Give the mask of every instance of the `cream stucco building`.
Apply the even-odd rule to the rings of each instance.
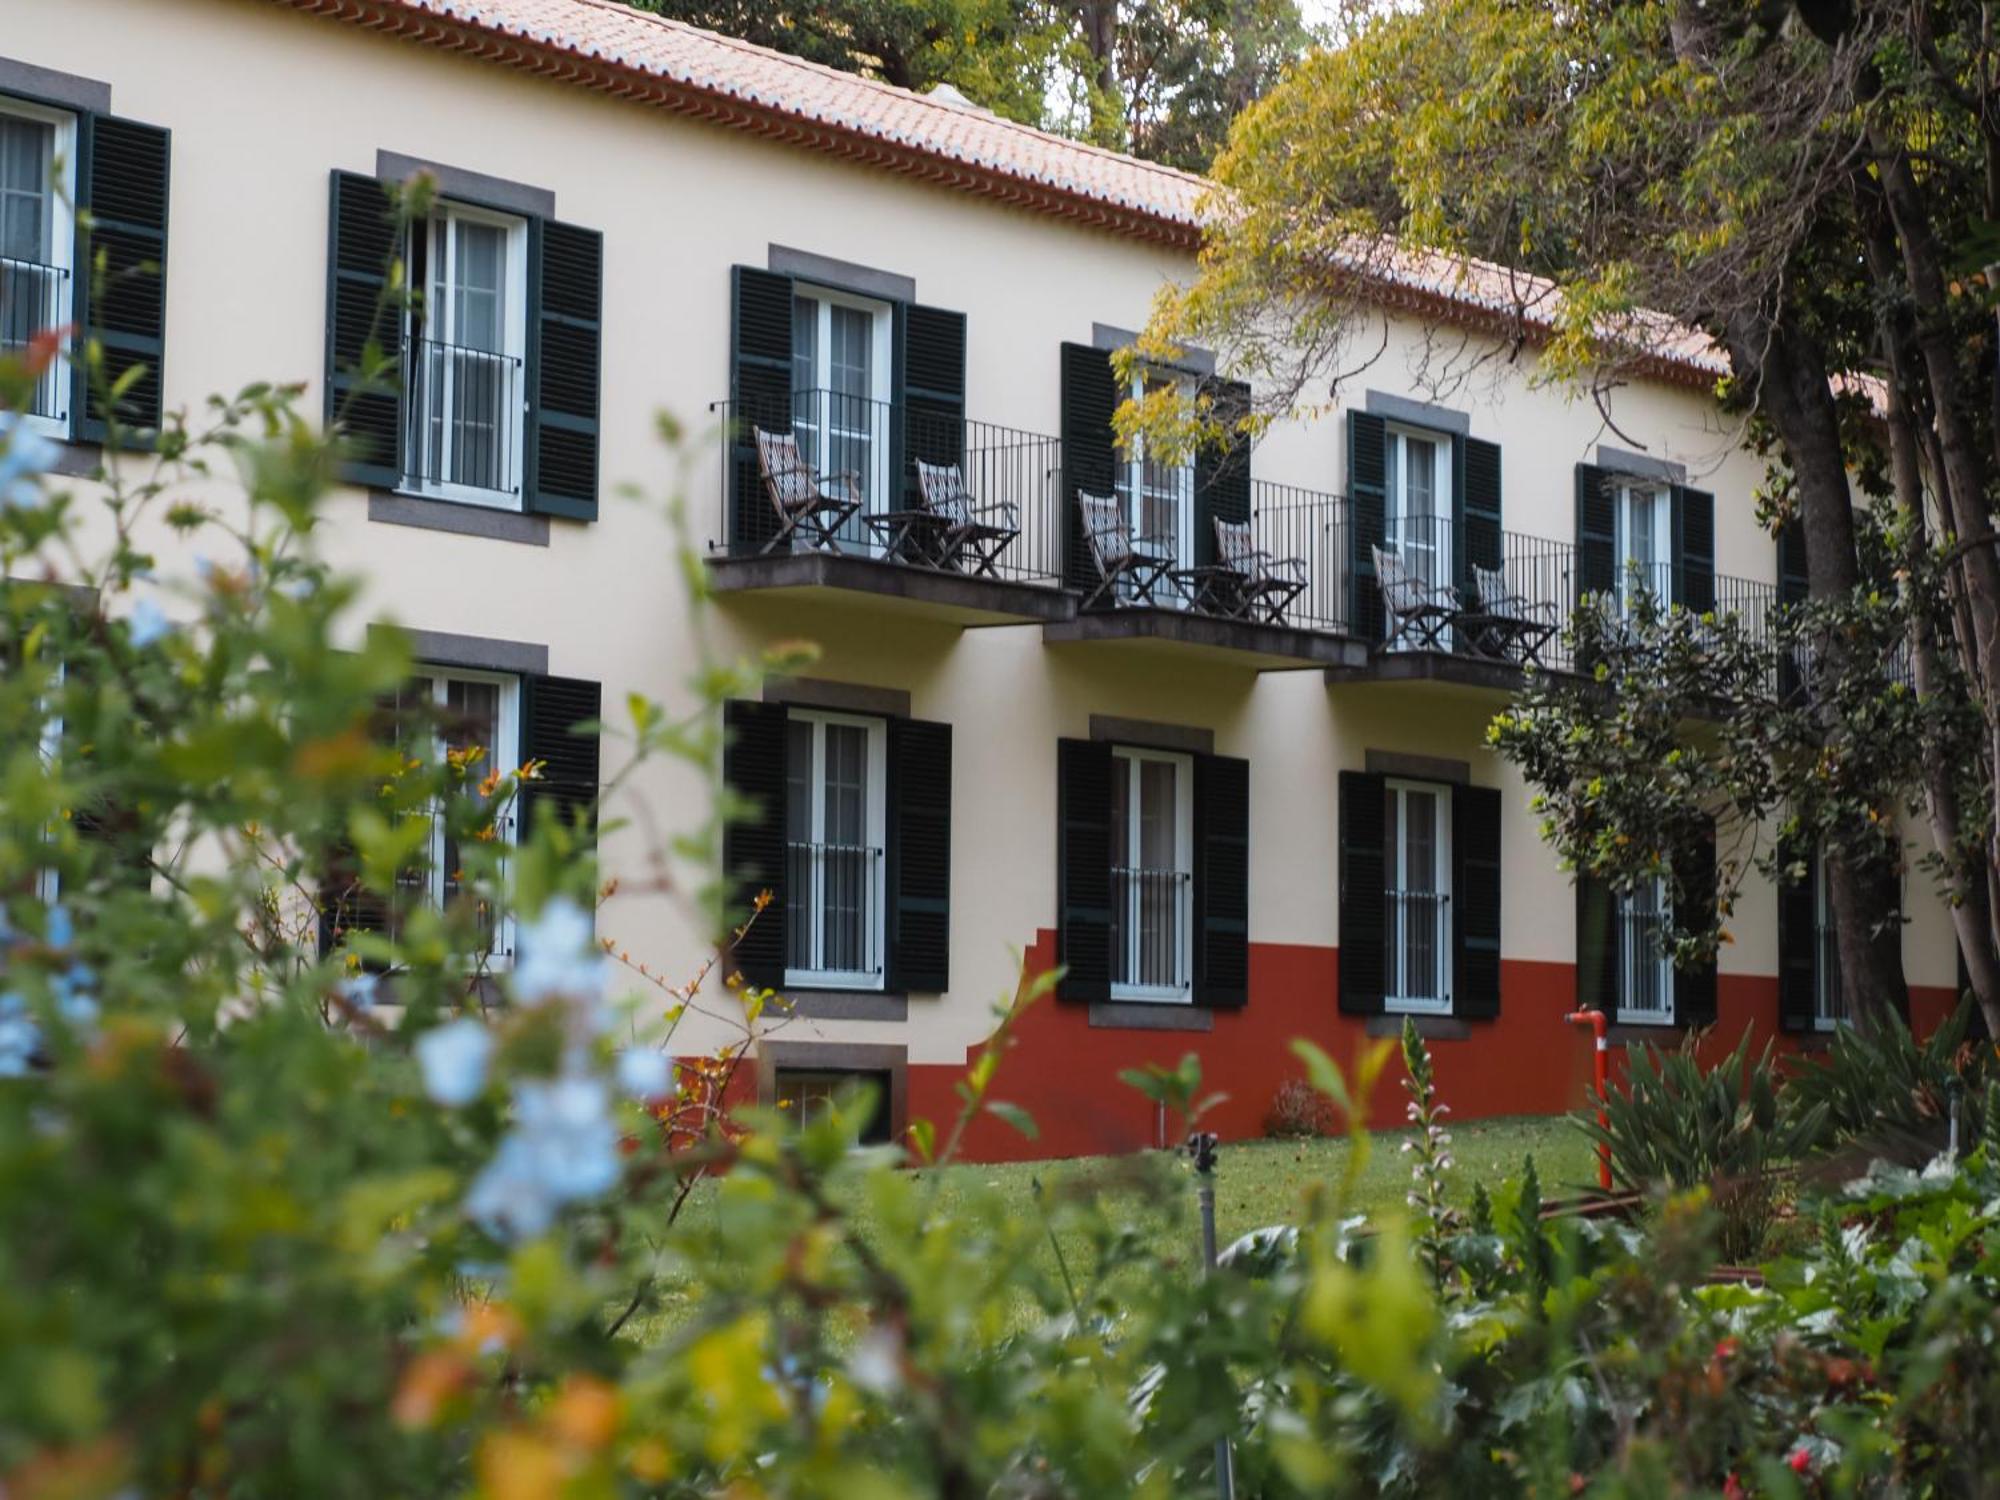
[[[1812,900],[1752,885],[1715,976],[1675,976],[1645,958],[1646,904],[1582,900],[1542,843],[1519,778],[1484,748],[1483,729],[1532,651],[1559,665],[1536,623],[1584,590],[1648,586],[1696,608],[1769,609],[1781,595],[1778,552],[1751,505],[1761,471],[1714,408],[1701,356],[1615,393],[1616,438],[1591,405],[1534,384],[1531,350],[1442,396],[1420,378],[1431,333],[1494,337],[1479,299],[1452,283],[1384,290],[1385,353],[1338,392],[1339,413],[1179,467],[1115,450],[1110,352],[1144,322],[1155,291],[1193,268],[1197,180],[593,0],[68,0],[14,8],[0,44],[0,336],[90,316],[114,355],[151,368],[134,401],[184,407],[257,378],[307,381],[369,444],[329,517],[331,560],[367,575],[371,611],[416,631],[430,691],[456,704],[502,762],[549,757],[552,801],[586,797],[617,767],[562,731],[633,692],[674,701],[693,660],[686,599],[661,509],[621,497],[680,488],[718,598],[710,628],[727,653],[803,637],[822,648],[810,675],[732,709],[727,775],[767,810],[731,841],[745,878],[780,895],[739,958],[750,978],[784,987],[800,1011],[766,1061],[769,1086],[807,1092],[841,1070],[885,1076],[899,1116],[949,1112],[949,1081],[990,1031],[1019,959],[1070,966],[1065,991],[1025,1019],[1000,1087],[1042,1120],[1036,1148],[996,1132],[980,1150],[1089,1151],[1152,1140],[1157,1122],[1114,1078],[1119,1068],[1200,1052],[1228,1133],[1256,1132],[1299,1034],[1341,1051],[1414,1010],[1434,1035],[1445,1092],[1462,1113],[1559,1109],[1579,1100],[1588,1058],[1562,1017],[1582,995],[1657,1036],[1700,1023],[1812,1031],[1820,1005]],[[399,329],[401,389],[353,396],[344,377],[392,250],[380,184],[433,170],[443,203],[405,252],[426,309]],[[664,898],[615,895],[599,926],[657,972],[686,972],[706,935]],[[71,201],[90,205],[114,254],[165,265],[106,309],[79,308]],[[1955,984],[1950,926],[1934,902],[1913,900],[1905,959],[1921,1005],[1935,1014]],[[94,463],[92,411],[56,378],[36,405],[80,473]],[[1461,615],[1388,642],[1398,569],[1415,590],[1450,585]],[[711,794],[694,772],[654,769],[632,788],[672,826]],[[661,409],[709,437],[683,473],[655,435]],[[641,868],[648,824],[627,820],[601,851],[608,873]],[[1199,354],[1156,378],[1231,387]],[[1235,524],[1268,559],[1230,568]],[[724,1039],[692,1020],[675,1045],[692,1052]],[[952,527],[955,484],[983,529]]]

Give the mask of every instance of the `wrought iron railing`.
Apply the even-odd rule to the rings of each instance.
[[[808,545],[783,541],[779,511],[759,465],[756,432],[789,433],[797,442],[800,458],[832,494],[857,498],[860,509],[837,531],[836,546],[844,553],[932,571],[982,576],[1053,588],[1060,586],[1063,571],[1060,442],[1053,437],[925,409],[826,390],[809,390],[766,401],[725,401],[711,405],[720,433],[720,525],[713,546],[732,556],[754,556]],[[919,461],[958,468],[968,519],[990,529],[972,546],[941,522],[929,522],[915,464]],[[917,516],[912,524],[897,524],[896,516]]]
[[[860,845],[790,841],[787,845],[786,924],[788,967],[795,972],[878,978],[882,972],[881,892],[883,871],[883,850]]]
[[[1821,921],[1815,924],[1816,960],[1814,976],[1816,1023],[1827,1026],[1836,1025],[1847,1020],[1847,1009],[1842,980],[1836,930],[1832,924]]]
[[[1350,634],[1352,627],[1352,586],[1349,565],[1350,542],[1348,505],[1343,497],[1293,486],[1254,480],[1252,487],[1253,544],[1282,569],[1296,561],[1305,580],[1305,587],[1282,608],[1282,622],[1330,634]]]
[[[0,256],[0,353],[18,357],[25,355],[36,336],[63,329],[71,321],[71,274],[66,268]],[[36,380],[29,409],[30,414],[59,421],[68,419],[68,366],[60,359],[50,358]]]
[[[1448,998],[1449,894],[1434,891],[1390,890],[1385,892],[1387,947],[1385,995],[1391,999],[1419,1003],[1438,1003]]]
[[[1185,992],[1190,985],[1191,949],[1192,878],[1189,873],[1172,869],[1115,867],[1111,871],[1111,929],[1112,983],[1123,988],[1165,992]]]
[[[511,495],[520,494],[519,459],[522,430],[522,360],[516,356],[428,339],[412,339],[405,346],[406,388],[405,480],[418,489],[449,487]]]
[[[1644,895],[1622,899],[1617,906],[1619,957],[1619,1007],[1621,1015],[1639,1019],[1671,1017],[1673,1001],[1673,970],[1666,960],[1666,941],[1670,924],[1669,912],[1658,902]]]

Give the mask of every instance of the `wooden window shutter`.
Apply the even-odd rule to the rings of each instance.
[[[1809,596],[1809,581],[1804,530],[1801,521],[1795,519],[1782,525],[1777,536],[1778,599],[1781,606],[1792,607],[1804,603]],[[1778,689],[1781,702],[1791,702],[1804,689],[1805,677],[1799,653],[1794,649],[1785,652],[1778,665]]]
[[[1383,1012],[1386,977],[1386,829],[1384,777],[1374,774],[1346,771],[1339,773],[1339,870],[1338,1007],[1343,1013],[1371,1015]]]
[[[594,726],[601,716],[601,685],[593,681],[531,674],[521,680],[521,760],[541,763],[541,775],[521,788],[522,833],[531,832],[540,818],[549,817],[594,826],[600,779],[600,737]]]
[[[1106,1001],[1110,998],[1111,863],[1110,824],[1112,785],[1112,753],[1108,743],[1063,738],[1058,744],[1058,911],[1057,960],[1066,970],[1058,988],[1059,999],[1091,1002]]]
[[[1352,629],[1360,639],[1378,643],[1385,634],[1385,620],[1371,549],[1383,545],[1386,535],[1386,424],[1380,416],[1352,409],[1347,412],[1346,449],[1346,488],[1350,513],[1350,574],[1355,592],[1350,604]]]
[[[1064,473],[1062,501],[1066,585],[1086,591],[1096,586],[1098,574],[1083,532],[1076,497],[1081,492],[1103,495],[1115,494],[1117,459],[1112,422],[1121,399],[1107,353],[1093,347],[1065,342],[1061,347],[1060,439]]]
[[[1246,759],[1203,754],[1194,760],[1194,1002],[1212,1008],[1243,1008],[1248,998],[1249,769]]]
[[[921,508],[913,460],[943,465],[964,463],[965,447],[966,318],[963,313],[901,302],[895,305],[898,397],[891,415],[901,424],[902,438],[898,451],[906,456],[898,464],[906,508]]]
[[[1575,539],[1577,550],[1577,597],[1615,595],[1618,589],[1620,564],[1616,551],[1615,499],[1612,477],[1607,470],[1579,463],[1575,471]]]
[[[601,232],[551,221],[529,221],[527,392],[529,399],[525,500],[528,511],[582,521],[597,519],[599,479],[603,245]]]
[[[735,266],[731,272],[730,417],[732,426],[729,469],[730,545],[732,555],[755,555],[777,535],[777,517],[762,487],[755,440],[755,428],[788,433],[792,427],[793,280],[787,276],[747,266]]]
[[[1455,551],[1458,585],[1470,595],[1473,583],[1472,567],[1499,569],[1503,562],[1502,478],[1500,445],[1472,437],[1460,437],[1452,444],[1457,471],[1453,491],[1457,539]]]
[[[1578,875],[1575,884],[1576,974],[1576,1009],[1598,1010],[1615,1021],[1618,1009],[1620,944],[1618,939],[1617,900],[1612,888],[1603,881],[1586,875]]]
[[[730,905],[727,921],[751,924],[732,955],[734,966],[751,986],[776,987],[784,983],[787,953],[786,910],[786,793],[788,713],[783,705],[733,699],[724,705],[725,742],[723,754],[724,783],[734,795],[750,804],[744,816],[731,820],[724,831],[723,858]],[[768,889],[774,899],[751,921],[757,893]]]
[[[1712,919],[1717,893],[1717,873],[1715,833],[1712,824],[1704,836],[1678,854],[1674,865],[1681,898],[1690,915],[1704,921]],[[1676,968],[1674,978],[1675,1024],[1695,1029],[1715,1023],[1718,1013],[1718,971],[1713,956],[1699,965]]]
[[[1714,498],[1711,493],[1677,485],[1672,488],[1673,601],[1696,613],[1706,613],[1715,609],[1715,533]]]
[[[952,760],[952,732],[950,724],[892,718],[887,721],[888,871],[887,986],[892,990],[935,994],[949,989]]]
[[[403,466],[404,394],[399,362],[376,381],[365,380],[361,369],[381,351],[397,354],[400,344],[397,311],[384,303],[391,263],[402,251],[388,187],[374,178],[345,172],[332,173],[329,233],[325,391],[325,419],[330,431],[338,422],[350,448],[340,471],[342,478],[357,485],[392,488],[401,483]]]
[[[1452,789],[1453,831],[1453,1011],[1457,1016],[1490,1020],[1500,1015],[1502,967],[1501,954],[1501,793],[1495,788],[1460,786]]]
[[[1252,518],[1252,443],[1247,435],[1230,430],[1221,441],[1202,445],[1195,457],[1195,561],[1203,566],[1214,562],[1216,553],[1214,522],[1249,523]],[[1251,388],[1242,382],[1214,379],[1204,383],[1217,420],[1232,425],[1250,412]]]
[[[1777,887],[1778,1004],[1780,1028],[1788,1032],[1811,1032],[1815,1027],[1818,956],[1816,884],[1819,857],[1808,859],[1803,879],[1781,881]]]
[[[79,117],[77,174],[79,207],[88,213],[90,227],[79,226],[74,262],[75,318],[85,336],[103,349],[101,389],[94,389],[84,360],[75,362],[72,407],[75,436],[87,441],[105,441],[112,414],[104,409],[104,395],[135,367],[142,371],[119,400],[115,418],[143,445],[142,434],[157,430],[162,419],[166,268],[168,243],[170,133],[163,129],[101,114]],[[106,262],[101,280],[93,274],[99,252]]]

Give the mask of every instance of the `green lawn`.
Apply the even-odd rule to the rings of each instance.
[[[948,1212],[956,1195],[981,1184],[999,1190],[1015,1215],[1036,1218],[1035,1184],[1039,1180],[1047,1194],[1082,1193],[1125,1194],[1134,1223],[1192,1258],[1199,1244],[1191,1177],[1172,1178],[1184,1195],[1178,1204],[1159,1199],[1157,1177],[1143,1190],[1133,1191],[1129,1158],[1094,1157],[1003,1165],[957,1165],[940,1169],[939,1206]],[[1294,1221],[1302,1195],[1311,1182],[1337,1183],[1351,1149],[1345,1140],[1253,1141],[1221,1147],[1217,1170],[1218,1241],[1222,1246],[1251,1229]],[[1513,1117],[1451,1124],[1452,1186],[1460,1203],[1470,1199],[1475,1183],[1492,1189],[1520,1172],[1524,1157],[1533,1153],[1545,1197],[1563,1196],[1595,1183],[1595,1163],[1586,1136],[1565,1117]],[[1400,1130],[1375,1134],[1357,1186],[1353,1210],[1369,1214],[1401,1207],[1410,1183],[1410,1159],[1400,1148],[1411,1132]],[[635,1322],[632,1334],[643,1342],[680,1324],[692,1307],[694,1289],[669,1277],[659,1287],[660,1305]],[[684,1208],[684,1225],[713,1212],[713,1184],[703,1184]],[[1088,1263],[1086,1245],[1063,1235],[1057,1239],[1072,1270]],[[1053,1247],[1042,1252],[1053,1271]]]

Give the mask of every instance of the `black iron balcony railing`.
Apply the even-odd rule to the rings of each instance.
[[[70,272],[65,268],[0,256],[0,353],[19,357],[25,353],[36,336],[64,328],[71,320]],[[31,399],[30,414],[59,421],[68,419],[68,369],[62,360],[50,359],[38,378]]]
[[[1294,571],[1304,585],[1281,609],[1281,622],[1319,632],[1343,635],[1352,633],[1352,586],[1348,563],[1351,544],[1348,506],[1344,498],[1299,487],[1254,480],[1252,487],[1252,545],[1269,560],[1266,566],[1279,571]]]
[[[786,924],[788,966],[793,972],[874,978],[882,974],[881,892],[883,869],[883,850],[860,845],[790,841],[787,846]]]
[[[1385,995],[1393,999],[1418,1004],[1443,1002],[1448,998],[1449,894],[1434,891],[1390,890],[1385,892],[1387,951]]]
[[[837,501],[854,500],[854,511],[837,529],[833,543],[841,553],[917,568],[1057,588],[1062,580],[1061,452],[1056,438],[929,410],[827,390],[809,390],[766,401],[720,402],[711,407],[721,431],[721,548],[734,558],[800,551],[810,544],[803,533],[787,537],[779,493],[760,460],[757,433],[791,439],[807,481]],[[917,462],[934,466],[935,493],[926,495]]]
[[[1187,991],[1190,985],[1191,945],[1192,875],[1174,869],[1114,867],[1111,872],[1111,976],[1113,985],[1127,989],[1179,993]]]
[[[519,495],[519,454],[522,429],[522,360],[515,356],[427,339],[412,339],[406,343],[405,379],[407,383],[405,461],[406,479],[415,489],[451,487],[510,495]]]

